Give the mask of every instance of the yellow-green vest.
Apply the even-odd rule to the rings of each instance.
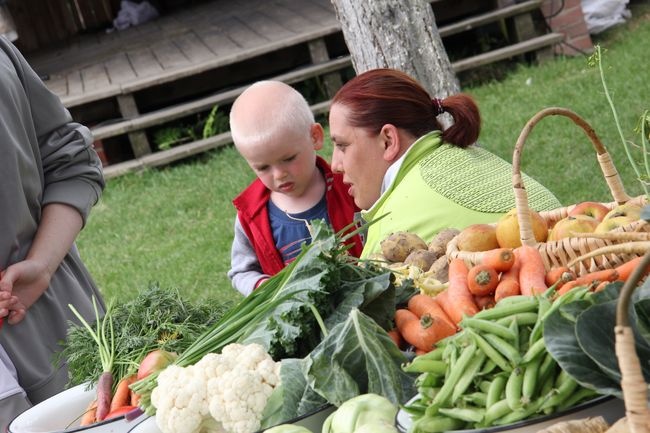
[[[393,181],[372,208],[362,214],[366,222],[384,216],[369,226],[362,257],[366,258],[372,254],[380,251],[380,242],[393,232],[408,231],[418,235],[428,243],[439,230],[449,227],[462,229],[472,224],[496,222],[501,216],[515,206],[511,164],[482,148],[473,145],[464,149],[441,142],[440,133],[435,131],[420,138],[410,147]],[[530,177],[523,175],[531,209],[539,210],[550,210],[562,206],[551,192]]]

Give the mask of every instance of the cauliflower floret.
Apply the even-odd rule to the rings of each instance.
[[[172,365],[163,370],[158,377],[158,385],[152,393],[152,402],[156,409],[156,424],[165,433],[252,433],[260,429],[262,413],[273,390],[280,383],[280,362],[276,363],[265,351],[263,347],[257,344],[244,345],[232,344],[223,348],[221,354],[207,354],[193,366],[184,368]]]
[[[173,433],[222,432],[218,425],[210,426],[209,419],[209,407],[206,394],[206,383],[208,379],[200,368],[193,366],[184,368],[174,365],[170,365],[159,374],[157,387],[153,391],[151,397],[152,403],[156,409],[156,423],[164,433]]]
[[[223,349],[222,356],[234,361],[234,366],[232,370],[210,379],[208,383],[208,396],[210,413],[214,419],[220,421],[226,430],[233,433],[251,433],[257,431],[261,424],[262,413],[274,388],[279,382],[279,363],[275,363],[259,344],[246,345],[232,344]]]

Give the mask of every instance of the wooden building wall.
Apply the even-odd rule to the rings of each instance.
[[[121,0],[8,0],[7,4],[14,20],[19,39],[14,43],[25,53],[61,45],[79,33],[92,32],[110,27],[114,18],[119,10]]]

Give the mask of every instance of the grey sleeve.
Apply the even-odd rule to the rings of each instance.
[[[70,114],[56,95],[49,90],[29,65],[19,51],[10,45],[12,59],[22,82],[28,99],[41,155],[44,179],[43,205],[56,202],[70,205],[79,211],[85,222],[90,209],[98,200],[105,185],[101,162],[93,147],[92,134],[88,128],[73,121]]]
[[[263,278],[268,277],[268,275],[263,273],[259,261],[251,243],[243,229],[238,217],[236,217],[234,227],[234,238],[231,250],[231,268],[228,272],[228,276],[232,283],[233,287],[246,297],[252,293],[258,281]]]

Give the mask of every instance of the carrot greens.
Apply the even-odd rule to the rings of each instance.
[[[113,381],[113,374],[112,370],[115,359],[115,343],[113,322],[111,312],[111,304],[109,304],[103,318],[101,318],[98,310],[96,298],[94,296],[92,299],[96,320],[94,330],[90,325],[76,309],[73,305],[69,304],[69,307],[91,336],[97,345],[102,371],[97,384],[97,409],[96,414],[97,420],[103,420],[109,412],[112,393]]]

